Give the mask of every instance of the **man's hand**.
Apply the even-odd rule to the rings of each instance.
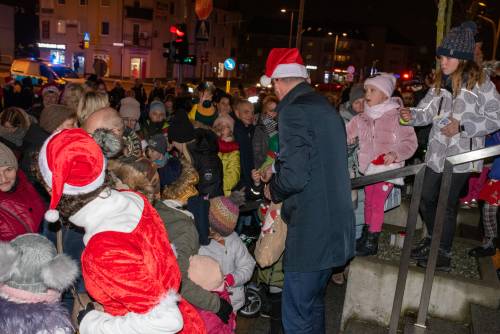
[[[262,175],[260,171],[256,169],[253,169],[251,172],[251,176],[253,181],[256,186],[259,186],[261,182],[261,179]]]
[[[452,137],[459,133],[460,131],[460,125],[459,121],[453,118],[454,117],[449,117],[450,123],[446,126],[441,129],[441,133],[446,136],[448,137]]]
[[[273,173],[272,166],[273,165],[271,165],[267,167],[262,171],[261,172],[261,180],[265,183],[269,182],[271,178]]]

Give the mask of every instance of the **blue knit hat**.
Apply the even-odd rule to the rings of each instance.
[[[459,27],[452,28],[444,38],[436,53],[439,56],[444,56],[458,59],[469,60],[474,60],[475,39],[474,36],[477,32],[477,25],[472,21],[463,22]]]

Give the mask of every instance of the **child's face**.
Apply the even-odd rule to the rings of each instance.
[[[157,123],[162,122],[164,119],[164,114],[159,110],[153,110],[149,113],[149,117],[152,122]]]
[[[153,149],[149,148],[147,151],[147,154],[150,160],[154,161],[155,160],[161,160],[163,157],[161,153]]]
[[[376,87],[372,85],[366,85],[365,88],[365,100],[367,104],[367,105],[371,107],[382,103],[388,99],[388,98],[381,90]]]
[[[360,98],[356,100],[352,103],[352,109],[357,113],[363,113],[364,109],[364,98]]]
[[[440,64],[441,71],[446,75],[449,75],[453,73],[457,70],[460,61],[456,58],[453,58],[444,56],[440,56],[438,60]]]
[[[219,124],[214,130],[218,137],[222,139],[226,139],[232,137],[232,131],[228,124]]]

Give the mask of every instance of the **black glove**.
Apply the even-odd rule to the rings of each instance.
[[[219,311],[215,314],[226,324],[227,324],[229,320],[229,316],[230,316],[233,310],[232,305],[222,298],[220,298],[220,306]]]
[[[89,302],[86,306],[86,308],[80,311],[77,316],[77,322],[79,326],[80,324],[83,319],[89,312],[94,310],[94,304],[91,302]]]

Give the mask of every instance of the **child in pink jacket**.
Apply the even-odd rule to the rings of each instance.
[[[379,73],[364,81],[365,93],[365,100],[364,113],[355,116],[347,125],[347,136],[348,142],[353,143],[358,137],[359,143],[358,159],[360,172],[365,175],[375,174],[380,172],[399,168],[404,166],[404,161],[412,157],[417,148],[417,139],[413,128],[399,124],[399,108],[403,106],[400,98],[391,97],[395,89],[396,79],[392,74],[384,73]],[[378,238],[381,231],[384,219],[384,203],[395,184],[402,184],[402,179],[396,179],[365,186],[365,223],[369,230],[364,229],[362,238],[357,247],[357,256],[375,255],[378,250]]]

